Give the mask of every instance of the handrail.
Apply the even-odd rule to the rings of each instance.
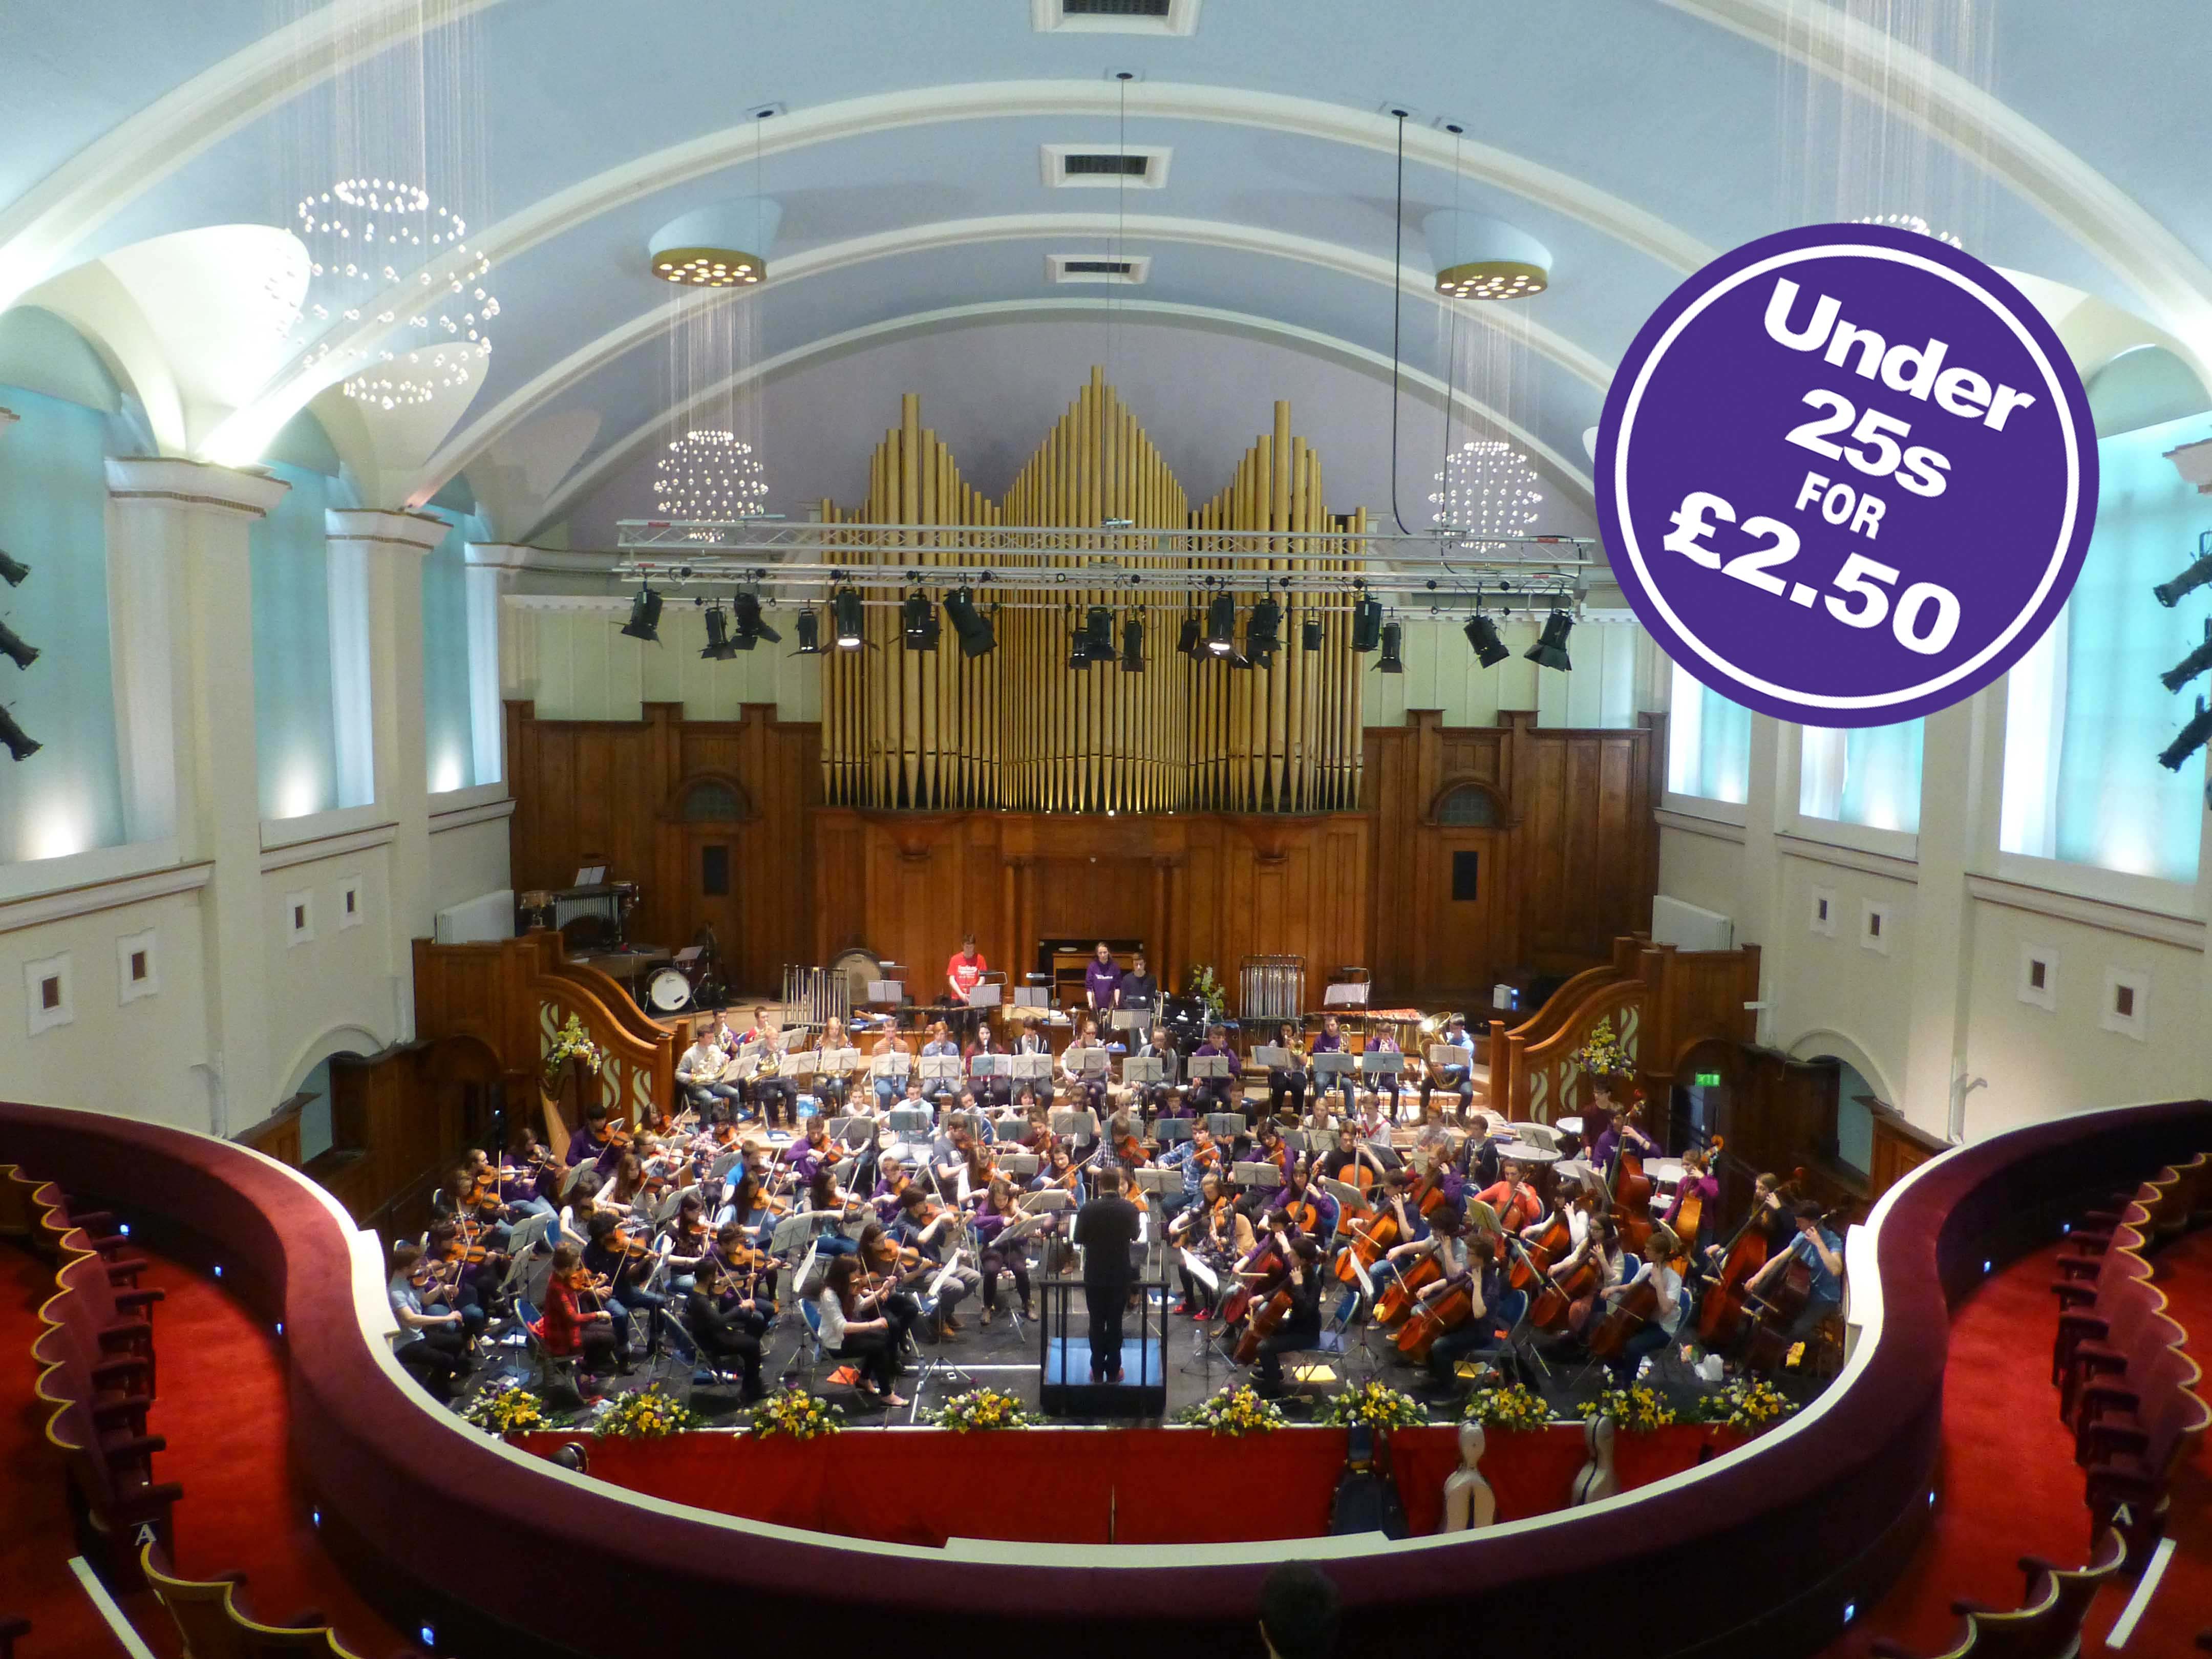
[[[568,1474],[468,1431],[405,1381],[380,1338],[391,1327],[376,1266],[336,1205],[301,1176],[249,1150],[181,1130],[70,1109],[0,1104],[0,1154],[87,1193],[190,1226],[224,1251],[227,1285],[283,1320],[292,1368],[295,1452],[333,1523],[367,1556],[364,1593],[380,1588],[416,1612],[437,1602],[449,1643],[501,1632],[510,1651],[612,1650],[634,1639],[632,1600],[649,1601],[669,1642],[714,1643],[741,1587],[756,1640],[806,1639],[819,1633],[820,1586],[836,1584],[841,1604],[898,1609],[917,1632],[972,1640],[979,1618],[1030,1631],[1049,1620],[1054,1646],[1078,1653],[1200,1650],[1249,1626],[1266,1566],[1289,1554],[1325,1561],[1352,1610],[1391,1609],[1388,1626],[1352,1638],[1354,1651],[1401,1651],[1480,1627],[1495,1646],[1540,1648],[1556,1637],[1557,1597],[1594,1571],[1612,1573],[1620,1594],[1582,1603],[1582,1638],[1718,1654],[1809,1651],[1833,1634],[1843,1600],[1879,1593],[1923,1520],[1938,1444],[1949,1291],[1961,1295],[1989,1261],[2026,1251],[2053,1234],[2063,1206],[2212,1138],[2212,1105],[2200,1100],[2087,1113],[2031,1127],[1930,1160],[1892,1189],[1852,1243],[1854,1350],[1838,1382],[1792,1422],[1698,1470],[1584,1509],[1469,1534],[1389,1543],[1360,1537],[1190,1550],[1135,1546],[1093,1549],[957,1540],[941,1551],[805,1533],[647,1500]],[[532,1571],[589,1535],[598,1571],[629,1596],[545,1598]],[[1733,1562],[1735,1594],[1677,1605],[1662,1626],[1649,1623],[1648,1602],[1720,1553]],[[440,1600],[457,1528],[475,1540],[468,1584],[484,1610]],[[440,1528],[393,1526],[393,1517],[434,1513]],[[1825,1577],[1808,1577],[1807,1559],[1832,1564]]]

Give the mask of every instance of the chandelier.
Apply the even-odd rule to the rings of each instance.
[[[344,395],[386,409],[429,402],[442,389],[464,387],[491,349],[488,324],[500,314],[499,303],[483,284],[490,267],[487,255],[470,252],[464,220],[433,202],[422,187],[383,178],[349,178],[299,202],[296,210],[299,233],[309,252],[310,290],[301,324],[313,333],[325,336],[333,325],[370,324],[379,331],[374,344],[340,348],[325,337],[309,343],[307,361],[341,370]]]
[[[1526,534],[1537,520],[1536,506],[1544,498],[1535,487],[1540,480],[1525,457],[1503,440],[1468,440],[1449,455],[1443,470],[1434,476],[1439,489],[1428,498],[1437,507],[1432,520],[1463,547],[1480,548]]]
[[[700,429],[683,434],[670,442],[655,467],[654,497],[657,511],[671,521],[702,526],[687,532],[689,539],[712,541],[717,538],[713,526],[763,515],[766,486],[762,466],[750,445],[727,430]]]
[[[1931,237],[1955,248],[1963,248],[1963,243],[1958,236],[1950,233],[1936,231],[1926,219],[1914,214],[1893,213],[1876,216],[1863,216],[1852,220],[1854,223],[1875,225],[1901,229]]]

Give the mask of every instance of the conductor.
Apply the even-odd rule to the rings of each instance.
[[[1121,1324],[1131,1288],[1137,1279],[1132,1253],[1139,1234],[1140,1213],[1129,1200],[1110,1190],[1086,1202],[1077,1212],[1072,1236],[1073,1242],[1084,1249],[1083,1278],[1090,1334],[1091,1381],[1119,1383],[1122,1382]]]

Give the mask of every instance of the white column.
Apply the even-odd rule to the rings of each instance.
[[[470,543],[465,546],[469,667],[474,779],[479,784],[504,781],[501,631],[504,594],[511,590],[532,550],[518,545]]]
[[[289,486],[270,477],[174,459],[110,459],[106,464],[112,508],[111,602],[118,653],[118,727],[132,832],[167,813],[184,861],[212,865],[201,899],[211,1133],[222,1135],[256,1120],[274,1103],[266,1019],[268,960],[262,902],[249,529],[282,499]]]
[[[364,568],[374,773],[379,805],[396,825],[391,860],[391,892],[386,915],[397,1034],[403,1042],[414,1036],[410,941],[433,933],[433,888],[430,878],[422,600],[422,557],[443,539],[449,527],[436,517],[403,512],[330,509],[325,514],[332,557],[358,558]]]
[[[1795,732],[1769,715],[1753,714],[1746,799],[1740,942],[1761,945],[1760,1000],[1772,1004],[1778,997],[1785,957],[1792,940],[1782,916],[1782,862],[1775,836],[1794,814],[1796,782],[1794,744],[1785,742]],[[1780,1039],[1780,1025],[1771,1008],[1759,1014],[1756,1036],[1764,1043]]]

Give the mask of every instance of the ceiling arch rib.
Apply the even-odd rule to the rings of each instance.
[[[672,323],[669,307],[658,306],[576,349],[464,428],[432,458],[409,492],[410,501],[423,501],[539,407],[622,356],[665,333]],[[811,249],[776,264],[771,285],[780,287],[877,258],[981,242],[1104,234],[1115,228],[1114,215],[1039,213],[947,222],[864,237]],[[1125,234],[1150,240],[1193,243],[1312,264],[1388,287],[1394,275],[1389,261],[1346,247],[1272,229],[1147,214],[1122,221]],[[1525,324],[1529,346],[1600,392],[1609,384],[1613,365],[1535,322]],[[1435,309],[1448,305],[1417,272],[1405,280],[1404,291]],[[759,303],[757,293],[735,295],[723,303]]]
[[[1964,77],[1838,8],[1796,4],[1793,0],[1666,0],[1674,9],[1751,40],[1828,77],[1979,162],[2156,306],[2161,320],[2187,343],[2200,380],[2212,368],[2212,268],[2128,194],[2039,125]],[[1925,109],[1887,95],[1899,59],[1911,60],[1913,82],[1925,88],[1932,101]]]
[[[885,319],[804,343],[747,367],[687,400],[686,407],[756,382],[766,381],[821,359],[922,331],[1025,315],[1064,319],[1107,316],[1118,308],[1101,299],[1035,298],[991,301],[934,309]],[[1386,355],[1358,343],[1303,327],[1221,308],[1154,301],[1122,301],[1120,314],[1170,325],[1239,333],[1312,352],[1387,378],[1391,365]],[[663,431],[670,411],[665,410],[609,444],[551,493],[522,540],[527,540],[616,469],[632,452]],[[1594,497],[1589,470],[1521,424],[1459,388],[1449,392],[1451,405],[1505,432],[1578,495],[1586,507]],[[1401,368],[1404,385],[1442,404],[1448,396],[1445,382],[1425,371]]]
[[[1104,118],[1119,115],[1122,87],[1108,82],[1053,80],[982,82],[927,88],[842,100],[779,117],[764,126],[748,121],[654,152],[553,193],[486,228],[471,244],[497,266],[563,233],[655,193],[753,159],[757,140],[765,158],[859,136],[949,122],[1043,117]],[[1409,125],[1405,132],[1407,160],[1495,186],[1589,225],[1668,267],[1686,273],[1710,261],[1717,251],[1656,216],[1578,179],[1504,149]],[[1399,130],[1389,118],[1312,98],[1208,85],[1146,82],[1126,88],[1131,116],[1226,124],[1296,134],[1394,155]],[[247,461],[321,387],[328,373],[296,362],[210,439],[204,457],[219,461]],[[331,362],[373,345],[385,330],[367,323],[331,340]],[[371,317],[386,307],[363,307]]]
[[[198,74],[119,123],[0,211],[0,310],[60,266],[76,245],[120,210],[215,145],[335,73],[365,61],[410,37],[422,22],[421,0],[333,0]],[[455,19],[495,3],[499,0],[444,0]]]

